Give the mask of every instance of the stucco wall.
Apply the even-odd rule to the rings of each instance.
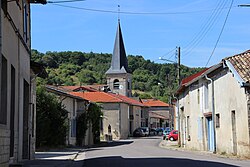
[[[217,72],[213,79],[214,81],[214,86],[215,114],[219,114],[220,119],[220,127],[215,128],[216,130],[216,144],[217,152],[222,153],[233,154],[233,143],[232,120],[232,111],[235,111],[236,123],[237,149],[237,155],[244,156],[250,156],[248,126],[247,97],[245,93],[245,89],[240,87],[240,85],[230,72],[227,69],[222,71]],[[205,79],[200,79],[198,83],[195,83],[188,87],[185,92],[181,94],[180,98],[181,128],[181,139],[184,146],[188,148],[200,150],[208,150],[207,121],[204,113],[212,112],[212,98],[211,94],[212,84]],[[208,107],[206,110],[204,102],[205,98],[203,85],[206,81],[209,83],[208,88]],[[190,141],[188,140],[190,135]]]

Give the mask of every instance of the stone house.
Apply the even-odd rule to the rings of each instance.
[[[111,135],[114,140],[124,139],[128,138],[129,135],[132,135],[133,131],[141,125],[141,112],[143,105],[143,104],[138,101],[135,100],[122,95],[110,93],[100,92],[71,92],[72,95],[81,97],[82,98],[99,104],[102,108],[101,110],[103,114],[103,118],[101,124],[101,134],[105,140],[108,135]]]
[[[186,78],[182,80],[181,85],[177,92],[179,102],[180,124],[180,134],[181,146],[192,149],[231,154],[241,156],[250,157],[250,86],[250,49],[248,51],[223,59],[220,63],[209,68],[205,69],[200,72]]]

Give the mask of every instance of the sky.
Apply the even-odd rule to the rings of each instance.
[[[48,3],[47,5],[35,4],[31,5],[31,47],[43,53],[47,51],[76,51],[102,53],[112,53],[119,17],[126,51],[127,55],[140,55],[147,59],[159,63],[168,63],[167,61],[159,60],[159,57],[169,60],[176,61],[176,48],[178,45],[181,49],[181,64],[191,67],[208,67],[219,63],[222,59],[245,51],[250,49],[250,7],[237,7],[241,4],[250,4],[250,0],[184,0],[87,0],[80,2],[58,3]],[[232,2],[232,7],[230,8]]]

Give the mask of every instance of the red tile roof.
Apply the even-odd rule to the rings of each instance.
[[[169,107],[170,105],[157,99],[142,99],[142,103],[146,106],[151,107]]]
[[[79,89],[91,92],[94,92],[99,91],[95,89],[87,86],[59,86],[59,88],[69,91],[75,91]]]
[[[70,94],[81,97],[82,98],[93,102],[108,103],[125,103],[130,104],[136,106],[143,106],[143,104],[138,101],[135,100],[125,96],[121,95],[113,94],[114,93],[97,92],[70,92]]]
[[[228,60],[234,67],[237,72],[240,76],[245,82],[250,82],[250,50],[248,50],[244,52],[233,56],[232,57],[228,57],[223,60]]]
[[[199,76],[200,76],[208,70],[210,68],[207,68],[199,72],[185,78],[181,81],[181,85],[185,85],[187,83],[191,81]]]

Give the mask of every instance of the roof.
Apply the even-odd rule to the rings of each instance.
[[[213,71],[219,67],[223,66],[222,65],[226,65],[231,71],[234,75],[234,76],[239,82],[241,86],[249,86],[250,80],[250,50],[248,50],[242,53],[238,54],[237,54],[233,56],[225,58],[218,64],[210,67],[188,77],[183,79],[179,88],[177,91],[177,94],[181,92],[185,87],[199,79],[200,77],[204,77],[204,75],[208,74]]]
[[[128,63],[127,59],[124,45],[123,40],[120,24],[120,20],[118,23],[118,25],[116,35],[114,47],[113,52],[112,58],[111,65],[109,69],[106,73],[106,74],[123,73],[127,73],[128,71]]]
[[[250,81],[250,50],[248,50],[244,52],[230,57],[225,58],[224,60],[228,60],[233,66],[234,68],[243,80],[245,82],[249,83]]]
[[[65,90],[66,91],[71,91],[69,92],[74,91],[78,91],[83,90],[91,92],[94,92],[99,91],[91,87],[85,86],[57,86],[60,88]]]
[[[149,117],[154,118],[163,119],[167,120],[168,118],[160,114],[150,111],[149,113],[152,115]]]
[[[170,105],[157,99],[142,99],[142,103],[146,106],[151,107],[169,107]]]
[[[43,78],[47,78],[48,76],[48,74],[45,69],[43,65],[39,63],[32,61],[30,62],[30,66],[34,73],[39,77]]]
[[[135,100],[122,95],[115,94],[111,93],[99,92],[70,92],[70,94],[81,97],[82,98],[93,102],[108,103],[125,103],[130,104],[136,106],[143,106],[143,104],[138,101]]]

